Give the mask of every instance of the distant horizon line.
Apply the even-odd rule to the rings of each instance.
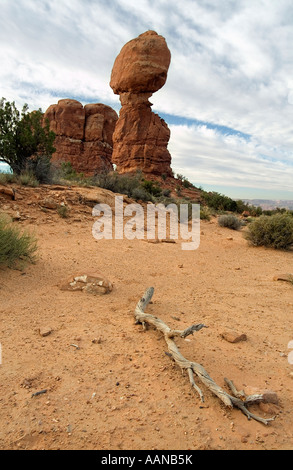
[[[281,202],[284,201],[289,202],[293,202],[293,196],[292,199],[288,198],[278,198],[260,197],[256,197],[248,198],[244,196],[245,197],[235,197],[227,196],[234,200],[253,201],[271,201],[275,202],[277,201]],[[0,173],[1,173],[1,169],[6,169],[10,168],[8,164],[0,161]],[[217,191],[216,187],[216,185],[214,190],[208,189],[210,190],[205,190],[203,187],[203,191],[204,191],[218,192],[222,194],[219,190]],[[8,172],[3,171],[2,173],[6,173]],[[200,188],[204,185],[199,185]],[[196,184],[195,185],[197,188]]]

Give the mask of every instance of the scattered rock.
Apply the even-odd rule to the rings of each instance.
[[[50,335],[52,332],[52,328],[48,327],[49,326],[44,326],[39,329],[39,332],[40,336],[44,337]]]
[[[51,209],[53,210],[57,209],[58,205],[54,200],[50,199],[44,199],[44,200],[40,202],[40,206],[47,209]]]
[[[20,211],[16,211],[12,213],[11,216],[11,217],[13,221],[17,221],[21,219],[21,216],[19,212]]]
[[[5,185],[0,185],[0,193],[8,196],[13,200],[15,200],[15,190],[13,188],[4,186]]]
[[[173,239],[167,238],[165,239],[142,239],[142,240],[147,242],[150,243],[154,244],[163,243],[175,243],[176,245],[176,241]],[[183,265],[182,266],[183,268]]]
[[[100,337],[98,338],[96,338],[92,339],[92,343],[95,344],[101,344],[102,342],[102,338]]]
[[[246,429],[240,426],[238,426],[236,430],[236,431],[239,436],[242,443],[247,443],[250,436],[251,436],[250,432]]]
[[[93,294],[107,294],[112,291],[113,287],[112,283],[102,275],[97,273],[83,273],[74,275],[67,280],[68,281],[62,282],[59,286],[61,290],[72,291],[84,291]]]
[[[231,330],[227,330],[223,332],[220,335],[222,338],[231,343],[236,343],[247,340],[247,338],[246,334],[241,334],[235,331]]]
[[[279,280],[291,282],[293,283],[293,274],[279,274],[281,275],[274,276],[273,280],[279,281],[277,280]]]

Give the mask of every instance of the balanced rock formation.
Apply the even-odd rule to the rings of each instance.
[[[70,162],[75,170],[86,175],[92,175],[104,171],[108,171],[113,169],[111,161],[113,144],[112,137],[118,117],[117,113],[110,107],[101,103],[83,105],[78,101],[70,99],[63,99],[58,101],[58,104],[51,105],[44,114],[44,119],[48,119],[50,124],[50,129],[55,132],[56,136],[54,144],[56,151],[52,157],[52,162]]]
[[[125,173],[140,170],[144,173],[157,175],[164,174],[168,176],[172,174],[171,165],[171,156],[167,148],[170,136],[170,132],[166,122],[151,110],[152,103],[148,99],[165,84],[170,63],[171,55],[164,38],[153,31],[147,31],[124,45],[114,63],[111,75],[110,85],[115,94],[119,94],[122,106],[113,136],[113,148],[112,161],[117,167],[118,173]]]

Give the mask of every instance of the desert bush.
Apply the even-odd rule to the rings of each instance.
[[[144,180],[140,172],[134,175],[120,175],[115,172],[110,172],[106,173],[102,173],[95,176],[91,181],[93,185],[106,189],[116,193],[123,194],[127,195],[127,196],[136,200],[146,201],[150,201],[154,202],[155,198],[159,198],[162,192],[160,187],[151,181]]]
[[[57,211],[58,215],[62,218],[68,218],[69,216],[69,211],[70,213],[68,206],[64,205],[65,204],[60,204],[57,209]]]
[[[200,219],[203,220],[207,220],[209,221],[211,217],[211,213],[210,209],[206,206],[201,206],[200,211]]]
[[[205,190],[202,194],[202,197],[204,201],[209,207],[214,209],[217,210],[222,210],[226,211],[237,212],[237,203],[229,197],[216,192],[205,192]]]
[[[263,215],[249,224],[247,232],[245,236],[248,241],[255,246],[265,246],[277,249],[288,249],[293,243],[293,217],[289,214],[276,214],[271,216]]]
[[[67,180],[71,182],[78,182],[84,178],[84,174],[82,173],[77,173],[70,162],[61,162],[61,164],[58,170],[57,171],[59,179],[63,180]]]
[[[141,184],[142,186],[147,192],[155,197],[159,197],[162,193],[162,191],[160,187],[152,181],[148,180],[144,180]]]
[[[242,221],[237,217],[232,214],[226,214],[228,215],[223,215],[219,216],[218,220],[218,224],[222,227],[226,227],[235,230],[239,230],[242,226]]]
[[[26,170],[35,177],[36,180],[41,184],[51,184],[54,179],[54,169],[51,163],[50,158],[46,155],[38,155],[32,158],[27,161]]]
[[[35,254],[37,247],[35,238],[27,232],[21,232],[18,228],[13,226],[9,218],[4,215],[0,215],[0,266],[13,267],[19,267],[23,263],[28,261],[33,262],[35,259]]]
[[[163,189],[162,192],[162,196],[165,197],[169,197],[171,193],[171,190],[167,188],[165,189]]]
[[[133,189],[131,193],[131,197],[137,201],[144,201],[142,202],[152,201],[152,196],[145,188],[141,187],[137,187]]]
[[[17,180],[18,178],[19,183],[25,186],[36,187],[39,185],[39,182],[33,173],[28,171],[24,171],[19,175],[18,176]]]
[[[6,184],[13,183],[17,182],[17,176],[11,173],[0,173],[0,184]]]

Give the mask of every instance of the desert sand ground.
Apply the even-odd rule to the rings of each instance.
[[[14,223],[35,233],[38,240],[38,258],[36,264],[28,264],[23,271],[6,269],[0,271],[0,341],[2,348],[0,395],[0,449],[10,449],[197,450],[276,450],[293,449],[293,367],[288,360],[288,342],[293,339],[293,287],[290,283],[272,280],[275,275],[292,271],[293,253],[249,246],[243,235],[243,230],[235,232],[218,226],[216,218],[201,222],[200,247],[194,251],[182,251],[180,243],[151,243],[141,240],[95,240],[92,234],[93,219],[90,204],[81,204],[89,190],[40,187],[33,189],[19,187],[15,201],[1,197],[1,211],[18,215]],[[134,308],[148,286],[155,287],[153,301],[146,309],[176,329],[183,329],[194,323],[203,323],[208,326],[186,339],[175,340],[186,358],[201,363],[216,382],[225,389],[224,377],[231,379],[239,389],[270,390],[278,395],[278,404],[254,405],[250,410],[263,417],[277,417],[267,426],[249,419],[236,409],[229,410],[198,381],[206,397],[202,404],[187,378],[166,354],[166,345],[159,332],[153,329],[144,330],[134,322]],[[101,273],[115,285],[111,294],[96,296],[83,292],[64,292],[59,289],[59,282],[82,270]],[[70,218],[62,219],[54,210],[41,208],[41,201],[48,197],[71,204]],[[228,343],[220,334],[229,328],[247,335],[247,341]],[[109,192],[100,191],[101,200],[111,200]],[[50,328],[49,336],[40,336],[41,328]],[[32,395],[45,389],[47,393]]]

